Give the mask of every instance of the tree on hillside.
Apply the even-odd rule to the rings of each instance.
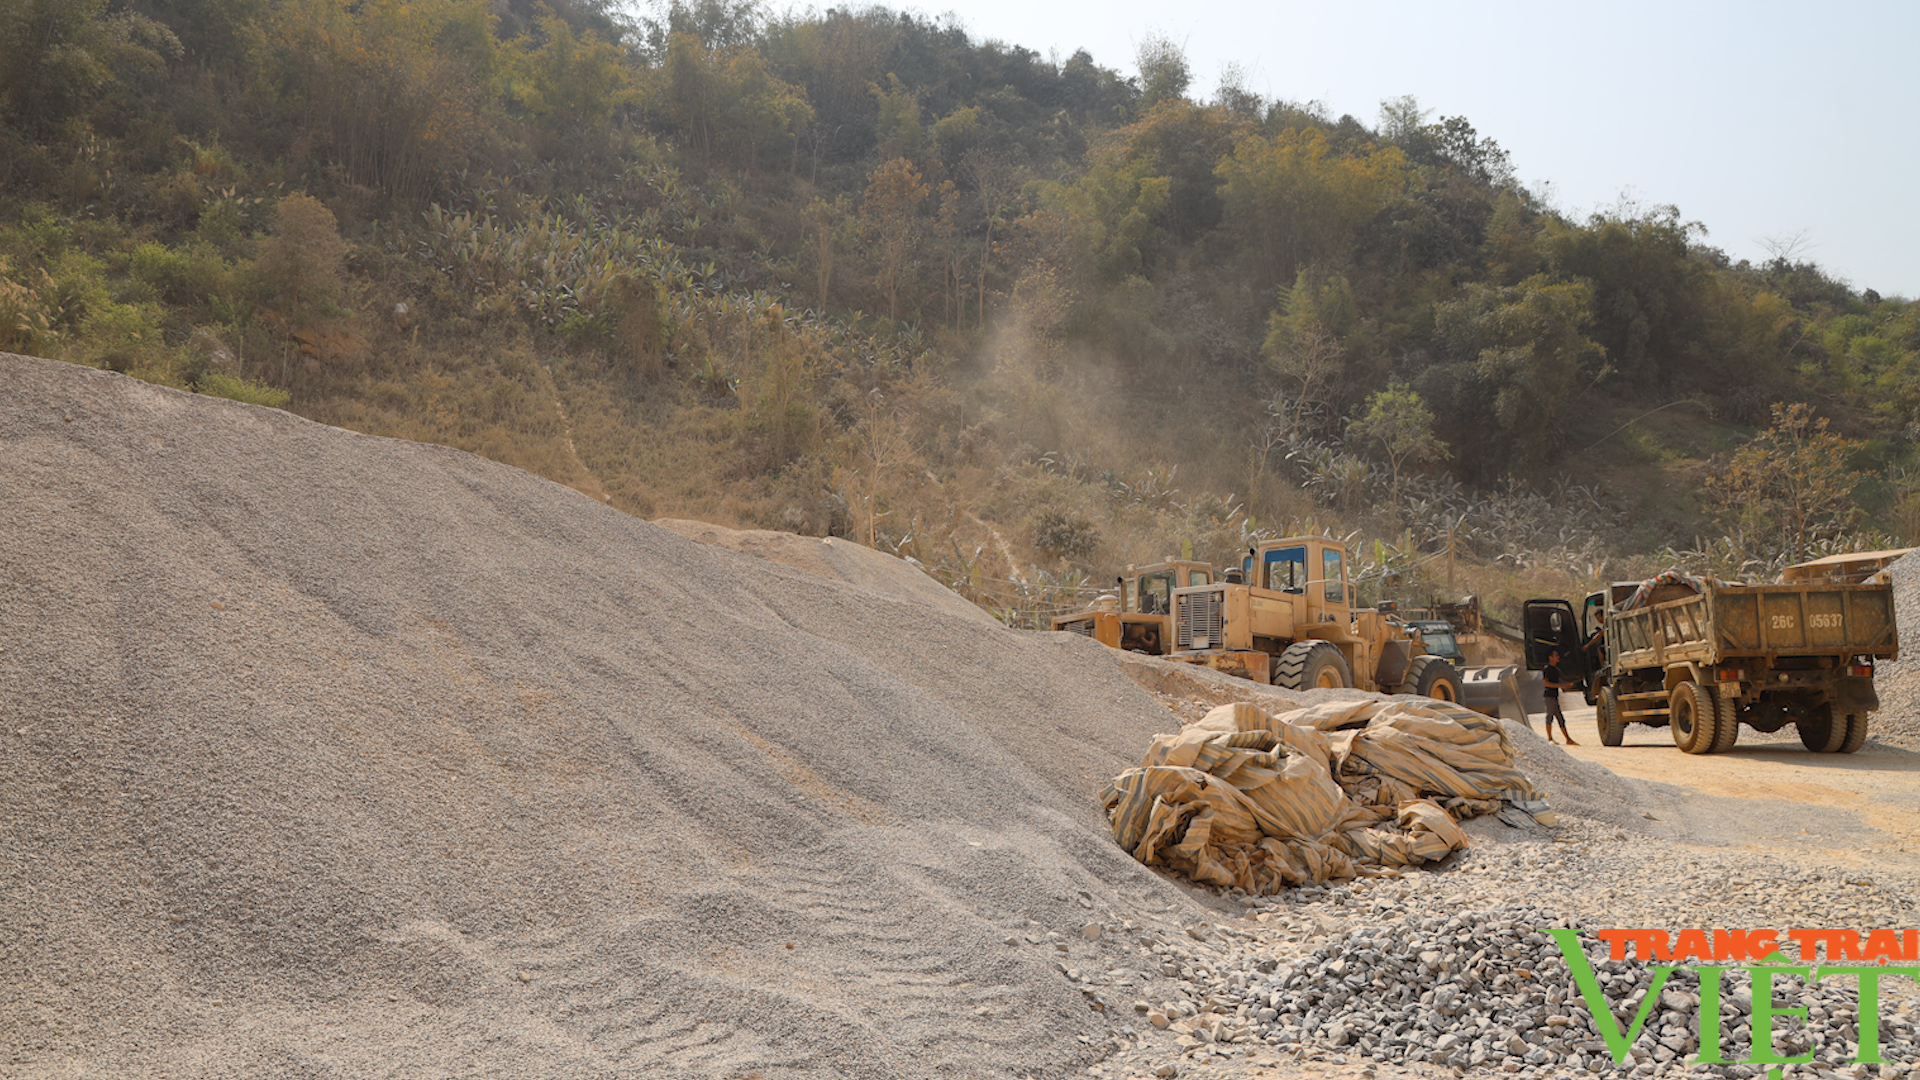
[[[815,196],[802,213],[802,222],[806,232],[805,243],[813,255],[818,309],[826,311],[839,243],[851,232],[850,211],[844,196],[831,201]]]
[[[1281,291],[1280,303],[1270,317],[1261,351],[1271,372],[1280,377],[1288,405],[1283,420],[1296,430],[1321,426],[1341,410],[1347,350],[1339,336],[1353,321],[1353,299],[1348,281],[1340,275],[1322,275],[1319,281],[1307,270],[1301,270],[1292,288]]]
[[[1839,534],[1856,521],[1861,511],[1851,497],[1857,486],[1871,474],[1849,468],[1848,460],[1866,444],[1828,430],[1829,419],[1815,416],[1811,405],[1804,403],[1775,403],[1772,407],[1772,425],[1736,451],[1719,474],[1708,476],[1707,487],[1721,505],[1721,520],[1730,526],[1761,526],[1776,531],[1789,561],[1801,560],[1813,541]]]
[[[1004,155],[978,149],[962,158],[961,171],[973,188],[982,217],[977,279],[976,325],[984,326],[989,274],[993,263],[995,229],[1005,218],[1020,188],[1023,176]]]
[[[921,92],[904,84],[896,74],[888,73],[884,85],[875,85],[871,89],[878,106],[875,134],[878,152],[884,158],[915,158],[919,155],[925,140],[925,130],[922,124]]]
[[[10,121],[45,137],[119,85],[155,80],[166,70],[167,62],[182,56],[182,44],[170,28],[142,15],[124,12],[110,14],[108,0],[12,0],[0,6],[0,121]]]
[[[1126,131],[1125,161],[1143,164],[1151,175],[1166,178],[1168,199],[1154,217],[1176,244],[1192,243],[1219,226],[1223,213],[1219,165],[1251,127],[1246,119],[1220,107],[1201,105],[1182,99],[1173,99],[1155,106]]]
[[[679,129],[684,140],[710,159],[717,151],[728,154],[739,164],[752,168],[761,149],[794,135],[812,121],[812,109],[799,89],[773,76],[757,52],[750,48],[712,49],[692,33],[676,32],[669,37],[661,90],[666,117]]]
[[[1182,46],[1161,33],[1149,33],[1139,45],[1136,58],[1140,73],[1142,110],[1149,109],[1163,102],[1183,97],[1191,82],[1191,71]]]
[[[871,173],[860,213],[863,233],[873,246],[879,269],[875,282],[887,299],[890,320],[898,317],[898,303],[903,273],[909,261],[920,232],[919,209],[931,192],[913,163],[898,157],[878,166]]]
[[[635,100],[633,68],[627,64],[617,44],[600,39],[593,31],[576,32],[567,22],[555,15],[545,15],[536,20],[537,35],[526,35],[514,41],[516,48],[509,53],[512,63],[510,92],[526,113],[548,120],[569,133],[602,125],[616,109]]]
[[[1667,388],[1695,381],[1709,350],[1701,293],[1711,266],[1692,253],[1692,238],[1705,232],[1698,222],[1684,222],[1674,205],[1645,209],[1627,204],[1610,213],[1594,216],[1585,228],[1562,228],[1550,233],[1545,242],[1551,268],[1562,276],[1586,279],[1593,288],[1593,338],[1606,349],[1611,362],[1630,386]]]
[[[306,137],[353,181],[403,199],[422,199],[442,175],[473,154],[496,130],[503,50],[491,31],[492,17],[484,0],[440,0],[434,3],[411,3],[401,0],[325,1],[276,7],[265,34],[280,52],[273,62],[290,104],[296,103]]]
[[[1441,399],[1462,445],[1469,446],[1485,467],[1526,475],[1544,460],[1581,385],[1604,376],[1605,351],[1586,336],[1593,291],[1583,282],[1556,283],[1541,274],[1510,287],[1470,284],[1459,298],[1436,306],[1434,344],[1453,363],[1430,368],[1422,384],[1445,385],[1452,393]]]
[[[1446,448],[1434,433],[1435,415],[1418,393],[1405,383],[1395,382],[1368,397],[1365,413],[1353,422],[1348,431],[1349,439],[1376,444],[1387,460],[1391,479],[1391,509],[1396,521],[1400,511],[1399,493],[1402,470],[1407,465],[1443,459],[1448,456]]]
[[[1274,136],[1248,135],[1219,166],[1227,225],[1257,275],[1254,285],[1264,287],[1291,279],[1300,267],[1315,262],[1332,262],[1351,247],[1359,229],[1406,188],[1405,158],[1395,147],[1377,148],[1355,157],[1335,153],[1320,130],[1289,128]]]

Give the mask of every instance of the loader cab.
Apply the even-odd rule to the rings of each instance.
[[[1252,548],[1242,566],[1248,583],[1258,589],[1300,598],[1296,607],[1309,622],[1331,621],[1348,622],[1351,618],[1352,589],[1348,581],[1347,554],[1343,545],[1319,536],[1271,541]]]
[[[1142,567],[1128,567],[1128,573],[1120,578],[1123,611],[1164,615],[1171,613],[1172,593],[1174,589],[1211,584],[1214,579],[1212,568],[1208,564],[1191,560],[1176,560],[1168,559]]]
[[[1439,656],[1459,667],[1467,667],[1465,657],[1458,643],[1452,624],[1444,620],[1430,619],[1418,619],[1405,622],[1407,636],[1421,640],[1426,654]]]

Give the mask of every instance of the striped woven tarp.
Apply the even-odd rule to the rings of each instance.
[[[1438,799],[1463,812],[1491,812],[1510,802],[1550,825],[1552,815],[1528,779],[1514,765],[1514,752],[1500,723],[1461,707],[1425,698],[1332,702],[1275,717],[1245,703],[1222,706],[1178,734],[1157,736],[1142,765],[1115,778],[1102,793],[1117,842],[1145,864],[1162,866],[1201,882],[1258,894],[1430,861],[1467,846],[1466,836]]]

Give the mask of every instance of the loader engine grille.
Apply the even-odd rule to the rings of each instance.
[[[1224,605],[1224,588],[1201,592],[1179,594],[1176,605],[1175,648],[1179,650],[1203,650],[1223,646],[1222,625],[1222,613]]]
[[[1094,620],[1090,618],[1073,620],[1064,624],[1060,629],[1092,638],[1095,636]]]

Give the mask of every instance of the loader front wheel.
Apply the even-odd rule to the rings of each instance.
[[[1406,680],[1399,688],[1399,692],[1414,694],[1445,702],[1456,703],[1461,700],[1461,681],[1458,672],[1448,660],[1438,656],[1427,655],[1414,658],[1409,668]]]
[[[1352,686],[1352,679],[1346,659],[1337,647],[1325,641],[1300,641],[1286,647],[1274,665],[1272,683],[1283,688],[1297,690],[1343,688]]]

